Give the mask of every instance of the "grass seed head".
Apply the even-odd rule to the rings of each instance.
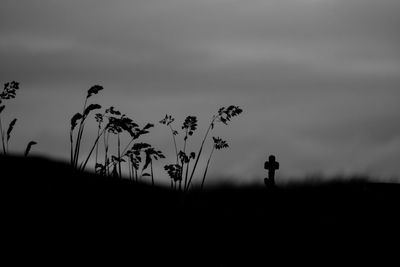
[[[214,145],[215,149],[219,150],[221,149],[228,148],[229,146],[227,142],[228,141],[223,140],[219,137],[212,137],[214,142]]]
[[[97,93],[102,90],[103,90],[103,87],[99,85],[95,85],[93,86],[89,89],[87,93],[87,97],[85,98],[89,98],[93,95],[99,94]]]

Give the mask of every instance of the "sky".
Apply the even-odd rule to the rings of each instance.
[[[157,122],[169,113],[176,118],[174,126],[179,130],[185,117],[190,115],[199,117],[199,128],[190,140],[189,150],[197,151],[211,117],[221,106],[238,105],[245,111],[228,126],[218,125],[210,136],[220,136],[227,140],[230,146],[228,150],[214,153],[209,172],[211,179],[247,182],[265,177],[264,162],[273,153],[282,166],[277,175],[278,179],[297,179],[309,175],[321,175],[325,176],[367,174],[379,180],[392,180],[400,176],[400,31],[400,0],[140,0],[133,1],[74,0],[2,0],[0,11],[0,82],[19,80],[21,87],[16,99],[8,104],[2,116],[4,123],[19,118],[10,143],[10,151],[21,154],[30,140],[38,141],[32,153],[66,161],[69,156],[69,129],[71,115],[80,111],[87,89],[96,84],[104,85],[104,91],[92,99],[105,107],[114,106],[143,126],[147,121],[156,124],[150,134],[141,141],[149,141],[167,155],[167,159],[156,163],[156,174],[161,180],[166,178],[161,167],[174,161],[172,138],[168,129]],[[89,123],[84,140],[84,154],[96,133],[96,126]],[[178,145],[182,146],[182,136],[178,135]],[[206,157],[212,144],[207,142]],[[205,156],[200,162],[202,168],[206,160]]]

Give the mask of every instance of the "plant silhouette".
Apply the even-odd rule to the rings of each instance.
[[[184,185],[185,189],[187,185],[189,168],[190,160],[195,158],[195,152],[191,152],[189,156],[186,153],[187,139],[188,141],[189,136],[192,136],[194,132],[197,128],[197,118],[194,116],[188,116],[185,120],[183,124],[182,128],[185,132],[184,142],[184,146],[183,151],[180,151],[179,156],[181,160],[181,171],[182,169],[181,175],[183,175],[184,166],[186,163],[186,171]],[[179,183],[179,188],[181,191],[181,188],[182,176]]]
[[[161,151],[156,149],[149,144],[141,143],[135,143],[136,140],[143,135],[148,134],[150,129],[154,127],[154,124],[148,123],[143,127],[141,127],[129,117],[118,110],[113,105],[101,112],[97,112],[94,116],[97,126],[97,135],[93,144],[85,160],[78,164],[81,144],[86,120],[91,112],[103,108],[98,104],[88,104],[88,100],[93,96],[99,93],[104,88],[99,85],[95,85],[88,90],[83,107],[83,112],[75,114],[71,120],[70,140],[71,146],[71,164],[76,168],[84,171],[94,152],[95,154],[95,172],[103,176],[111,176],[117,178],[123,178],[123,165],[127,165],[130,180],[138,181],[139,177],[138,173],[139,166],[142,162],[141,154],[145,153],[145,160],[141,172],[140,177],[151,176],[151,180],[153,185],[155,184],[153,166],[153,161],[160,159],[165,157]],[[104,161],[102,164],[99,159],[100,148],[100,141],[102,137],[104,148]],[[117,144],[114,150],[110,145],[110,139],[114,137]],[[123,142],[126,136],[131,140],[124,146]],[[74,138],[74,130],[79,125],[75,140]],[[151,174],[143,172],[149,167]]]
[[[92,97],[99,94],[104,88],[100,85],[94,85],[87,90],[81,112],[77,112],[71,117],[69,134],[70,148],[70,163],[74,168],[84,171],[94,152],[94,171],[103,176],[123,177],[123,165],[127,165],[129,179],[137,182],[140,177],[150,176],[152,185],[156,184],[153,162],[165,158],[164,154],[149,144],[136,141],[143,135],[148,134],[150,129],[155,126],[151,122],[141,127],[129,117],[112,106],[101,112],[95,113],[94,118],[97,125],[97,133],[94,141],[84,159],[80,162],[83,138],[88,117],[97,110],[101,110],[102,106],[96,103],[90,103]],[[178,149],[176,136],[180,133],[171,126],[176,119],[167,114],[159,122],[167,126],[171,133],[175,151],[175,164],[165,164],[164,168],[171,179],[171,187],[186,192],[190,187],[207,138],[217,123],[228,124],[232,118],[242,113],[242,108],[233,105],[226,107],[221,107],[212,117],[197,153],[193,152],[188,152],[189,140],[194,134],[198,126],[197,116],[187,116],[183,122],[181,128],[183,132],[183,149]],[[0,116],[5,108],[4,102],[15,98],[19,86],[18,82],[5,83],[3,91],[0,95]],[[11,135],[18,119],[11,120],[7,132],[3,128],[1,115],[0,118],[0,129],[3,154],[7,154]],[[228,147],[227,143],[220,138],[213,137],[214,144],[205,167],[201,184],[201,188],[203,188],[213,153],[217,150]],[[27,146],[24,155],[27,156],[36,142],[30,141]],[[101,151],[100,140],[103,140],[104,162],[98,158]],[[117,144],[114,150],[110,146],[110,139],[114,136]],[[123,143],[123,135],[130,139],[124,147]],[[150,168],[150,173],[144,172]],[[189,163],[194,160],[193,166]]]
[[[184,132],[183,145],[183,149],[178,151],[176,140],[175,136],[180,133],[172,128],[171,124],[174,120],[171,115],[166,115],[164,119],[159,122],[162,124],[164,124],[170,127],[173,138],[175,148],[176,156],[176,164],[171,164],[165,169],[169,175],[171,179],[171,187],[178,187],[178,191],[182,191],[182,185],[183,177],[186,164],[186,171],[184,184],[184,188],[186,188],[188,176],[190,160],[195,158],[195,153],[191,152],[188,156],[186,152],[188,142],[188,138],[193,135],[194,132],[197,128],[197,118],[194,116],[187,116],[185,119],[181,128]],[[176,175],[178,172],[180,175],[178,178]],[[179,186],[176,185],[178,182]]]
[[[223,123],[224,125],[228,125],[232,118],[237,116],[241,114],[243,111],[240,107],[232,105],[231,105],[227,107],[221,107],[216,114],[213,115],[210,123],[205,134],[198,152],[197,155],[188,183],[185,189],[186,192],[188,190],[190,186],[199,160],[202,153],[205,142],[211,130],[213,130],[216,124],[219,123]]]
[[[157,160],[160,158],[165,158],[161,151],[158,151],[153,148],[154,147],[149,147],[151,148],[148,148],[144,151],[146,156],[145,165],[143,166],[143,170],[145,170],[150,164],[151,171],[151,173],[152,185],[156,184],[154,182],[153,159],[156,160]]]
[[[129,169],[130,173],[129,174],[129,178],[136,181],[137,182],[139,178],[138,176],[138,172],[140,167],[140,163],[142,162],[142,155],[141,155],[145,149],[151,148],[151,145],[147,143],[136,143],[130,148],[132,149],[127,150],[125,154],[128,158]],[[144,168],[142,170],[141,176],[143,176],[143,172]]]
[[[3,90],[0,94],[0,129],[2,145],[3,154],[6,155],[8,152],[8,146],[11,135],[11,133],[14,127],[17,120],[18,119],[14,119],[11,121],[7,130],[3,129],[1,114],[2,114],[6,107],[5,102],[11,100],[11,99],[15,99],[17,90],[19,90],[19,83],[15,81],[11,81],[13,82],[8,82],[4,84],[4,86]]]
[[[174,148],[175,150],[176,164],[177,166],[179,161],[178,150],[176,141],[176,137],[174,136],[178,135],[178,130],[177,132],[174,128],[173,130],[172,123],[176,120],[170,115],[166,114],[164,118],[158,122],[165,125],[170,129],[173,140]],[[171,179],[171,188],[173,188],[174,184],[179,180],[173,179],[170,175]]]
[[[4,84],[3,90],[0,94],[0,132],[2,145],[3,155],[7,155],[9,151],[9,144],[11,137],[11,135],[13,131],[17,121],[16,117],[10,122],[7,130],[6,132],[4,128],[3,130],[2,119],[2,114],[6,107],[5,102],[16,98],[16,93],[18,89],[19,91],[19,82],[13,81],[12,82],[8,82]],[[25,156],[27,156],[33,144],[37,144],[35,143],[37,142],[31,141],[28,145],[26,149]]]
[[[228,143],[220,138],[218,137],[212,137],[214,142],[213,145],[213,147],[209,157],[207,161],[207,164],[204,173],[201,185],[201,190],[203,189],[208,169],[213,153],[215,149],[218,150],[224,149],[229,147]]]
[[[89,114],[93,111],[102,107],[97,104],[91,104],[87,106],[89,98],[99,93],[99,91],[103,90],[103,87],[99,85],[94,85],[87,91],[87,95],[84,102],[82,113],[77,113],[71,118],[70,139],[70,158],[72,166],[76,168],[78,167],[78,163],[81,145],[83,133],[84,132],[85,122]],[[78,124],[79,121],[79,125],[77,135],[75,139],[75,148],[74,145],[74,130]],[[96,139],[95,144],[99,141]]]
[[[183,123],[182,130],[184,130],[183,149],[178,152],[175,136],[179,134],[171,125],[175,120],[172,116],[168,114],[159,122],[169,127],[173,138],[176,155],[176,163],[167,165],[164,167],[171,179],[171,187],[177,188],[176,183],[179,183],[178,191],[188,191],[192,182],[197,165],[203,150],[203,148],[209,134],[214,128],[217,123],[221,123],[228,125],[232,118],[242,113],[242,108],[232,105],[227,107],[221,107],[216,114],[213,115],[210,123],[205,134],[199,149],[198,153],[192,152],[188,155],[186,151],[189,137],[193,135],[197,128],[197,117],[193,116],[188,116]],[[221,139],[213,137],[214,143],[213,150],[227,147],[227,143]],[[206,175],[213,151],[212,151],[207,163],[203,176],[201,188],[203,188]],[[190,160],[195,160],[194,166],[192,168],[190,176],[189,175]],[[185,168],[186,171],[183,189],[182,186],[181,187]]]
[[[30,141],[27,146],[25,151],[24,156],[27,157],[32,147],[32,146],[37,144],[38,143],[34,141]]]

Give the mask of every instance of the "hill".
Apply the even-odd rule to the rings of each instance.
[[[3,230],[4,240],[11,253],[19,253],[40,260],[49,259],[53,256],[59,260],[73,260],[84,255],[87,260],[101,259],[107,255],[121,255],[110,257],[116,260],[127,257],[133,262],[145,259],[145,266],[167,263],[185,266],[203,265],[224,266],[239,265],[240,260],[251,262],[278,260],[282,263],[294,261],[293,255],[309,259],[322,253],[334,258],[340,258],[347,253],[354,255],[358,250],[364,253],[382,251],[389,252],[391,241],[395,241],[400,224],[400,184],[373,183],[357,180],[316,184],[300,184],[268,190],[262,187],[238,187],[223,185],[210,188],[203,192],[195,189],[184,195],[166,188],[134,183],[129,181],[102,177],[73,170],[69,165],[40,158],[0,157]]]

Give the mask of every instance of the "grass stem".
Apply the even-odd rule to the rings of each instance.
[[[201,185],[201,192],[203,189],[204,184],[206,177],[207,173],[211,158],[215,149],[215,146],[213,146],[213,148],[208,159],[206,167],[204,173]]]
[[[5,140],[4,131],[2,125],[2,121],[0,116],[0,126],[1,138],[2,142],[3,154],[5,155],[7,154],[6,151],[5,143],[4,138]]]
[[[193,178],[193,176],[197,167],[198,162],[200,158],[204,145],[205,142],[211,129],[216,118],[214,116],[207,130],[202,142],[198,153],[197,154],[196,160],[190,176],[190,178],[186,188],[185,189],[186,192],[188,190]]]

